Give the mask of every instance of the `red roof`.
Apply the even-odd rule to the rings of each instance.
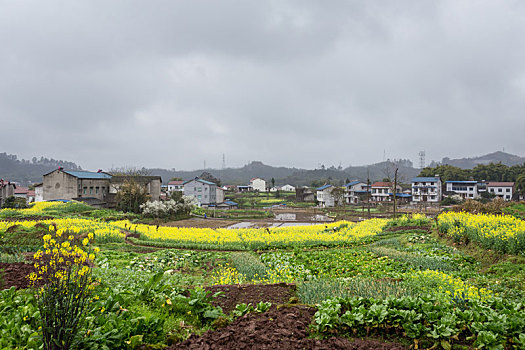
[[[514,186],[514,182],[488,182],[488,187],[512,187]]]
[[[168,182],[168,185],[182,185],[184,181],[180,180],[174,180],[176,181],[172,181]]]
[[[14,192],[16,194],[27,194],[29,191],[30,190],[26,187],[17,187]]]
[[[392,183],[390,182],[376,182],[372,184],[371,187],[391,187],[392,185]]]
[[[35,191],[30,190],[27,192],[27,196],[31,197],[35,197]]]

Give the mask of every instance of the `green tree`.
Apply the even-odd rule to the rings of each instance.
[[[521,173],[523,174],[519,175],[517,179],[516,178],[515,186],[516,190],[520,196],[525,196],[525,173]]]
[[[132,177],[129,177],[119,189],[116,199],[117,201],[117,208],[122,211],[129,212],[140,213],[140,205],[146,202],[150,199],[150,195],[147,193],[147,189],[143,186],[134,181]]]

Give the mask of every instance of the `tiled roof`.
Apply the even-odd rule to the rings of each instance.
[[[112,176],[106,173],[102,172],[98,172],[80,171],[69,171],[63,170],[63,172],[75,177],[83,179],[110,179]]]
[[[488,182],[488,187],[512,187],[514,186],[514,182]]]
[[[235,206],[239,204],[233,201],[226,201],[223,203],[228,205]]]
[[[328,184],[325,185],[320,187],[315,190],[321,191],[328,188],[332,187],[332,185]]]
[[[205,180],[201,179],[197,177],[198,178],[196,178],[189,180],[186,181],[182,184],[184,184],[188,183],[192,181],[196,181],[204,184],[212,185],[216,185],[215,183]]]
[[[362,183],[361,181],[353,181],[345,185],[345,187],[350,187],[357,184]]]
[[[22,186],[18,187],[14,190],[15,195],[16,194],[27,194],[29,191],[30,190],[26,187],[20,187]]]
[[[436,182],[440,179],[437,177],[415,177],[411,179],[411,182]]]
[[[170,181],[169,180],[168,185],[181,185],[185,182],[181,180],[176,180],[174,181]]]
[[[371,187],[388,187],[392,186],[392,183],[390,182],[376,182],[372,184]]]
[[[446,181],[446,183],[458,183],[471,184],[475,184],[478,182],[476,181],[469,181],[471,180],[467,181],[461,180],[456,181],[454,180],[449,180],[451,181]]]

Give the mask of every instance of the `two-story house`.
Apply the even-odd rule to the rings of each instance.
[[[254,178],[252,178],[249,185],[253,191],[266,192],[266,181],[258,177]]]
[[[368,192],[368,188],[366,183],[359,181],[353,181],[345,185],[346,192],[345,197],[346,203],[351,204],[357,204],[361,202],[364,198]]]
[[[439,203],[442,198],[442,184],[441,180],[439,176],[433,177],[416,177],[411,179],[411,183],[412,187],[411,191],[412,197],[412,201],[414,204],[425,203]]]
[[[48,173],[43,176],[43,200],[71,200],[75,199],[80,200],[88,198],[99,201],[101,203],[106,201],[106,196],[109,192],[109,182],[111,175],[101,171],[97,172],[81,171],[67,171],[60,167],[52,172]]]
[[[376,182],[371,185],[371,197],[372,201],[377,202],[389,202],[393,200],[393,190],[392,192],[393,184],[390,182]],[[400,194],[402,191],[402,187],[399,185],[397,185],[396,190],[396,194]]]
[[[446,182],[446,191],[450,193],[450,192],[454,192],[456,194],[460,196],[464,199],[474,199],[479,197],[478,186],[477,181],[461,181],[451,180]]]
[[[167,190],[168,194],[170,194],[174,192],[183,192],[184,186],[184,181],[180,180],[171,180],[173,181],[169,181],[167,185]]]
[[[207,207],[211,205],[215,205],[217,203],[216,199],[217,191],[217,186],[215,183],[205,180],[196,177],[196,178],[184,182],[184,194],[187,196],[191,196],[195,197],[197,201],[199,206],[203,207]]]
[[[317,193],[317,197],[316,197],[320,207],[332,207],[336,204],[334,198],[331,193],[334,188],[332,185],[328,184],[325,185],[320,187],[316,189]]]
[[[489,193],[494,195],[498,198],[500,198],[506,201],[510,201],[512,199],[514,186],[514,182],[488,182],[487,187],[488,194]]]

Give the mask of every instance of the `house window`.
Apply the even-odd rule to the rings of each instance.
[[[83,187],[83,194],[87,194],[87,187]]]
[[[200,195],[197,196],[199,201],[200,201],[202,196]]]
[[[202,192],[202,188],[200,186],[198,189],[198,192]]]
[[[498,193],[501,193],[502,192],[502,188],[498,188]]]
[[[93,187],[90,187],[89,190],[89,194],[92,194],[93,192]]]
[[[510,188],[507,188],[506,191],[508,194],[510,192]]]
[[[95,188],[96,192],[94,193],[98,194],[99,192],[99,187],[98,186]]]

